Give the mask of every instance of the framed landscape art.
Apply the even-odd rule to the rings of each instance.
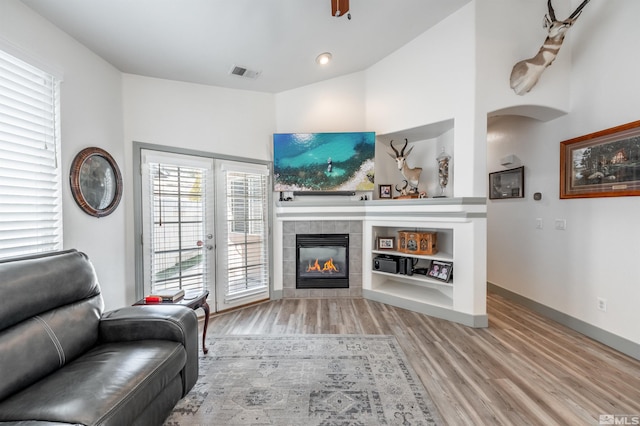
[[[640,195],[640,120],[561,142],[560,147],[560,199],[599,197],[634,196]]]

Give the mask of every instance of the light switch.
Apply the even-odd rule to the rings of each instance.
[[[536,229],[541,230],[543,229],[543,219],[541,218],[536,218]]]
[[[566,219],[555,219],[555,229],[558,230],[566,230]]]

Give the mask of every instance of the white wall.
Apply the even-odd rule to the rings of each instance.
[[[223,88],[151,78],[125,74],[123,78],[124,127],[125,163],[128,170],[137,170],[137,165],[132,164],[133,141],[199,151],[226,156],[241,157],[267,161],[271,160],[272,135],[275,131],[275,117],[274,94]],[[135,300],[135,272],[134,251],[135,247],[133,197],[130,191],[127,195],[126,252],[126,276],[130,279],[126,288],[126,298],[131,301]],[[133,183],[130,175],[125,181],[125,186],[131,188]]]
[[[367,128],[365,122],[365,110],[364,106],[365,96],[364,76],[363,72],[359,72],[276,94],[276,112],[277,132],[285,133],[306,132],[338,132],[361,131],[376,131],[376,128]]]
[[[589,3],[567,37],[572,46],[570,83],[571,105],[567,115],[546,123],[521,117],[501,117],[490,122],[488,134],[488,167],[490,171],[505,169],[499,163],[499,158],[514,153],[525,167],[526,199],[488,201],[488,281],[599,328],[636,343],[640,343],[637,311],[640,300],[640,271],[638,267],[640,232],[640,197],[629,197],[559,200],[559,145],[561,141],[637,120],[640,109],[640,80],[636,77],[640,65],[640,56],[635,53],[640,31],[635,21],[640,14],[640,3],[636,0],[611,0]],[[554,230],[554,219],[567,219],[567,231]],[[607,299],[607,312],[597,310],[598,297]],[[554,80],[551,74],[539,82],[541,91]],[[543,218],[544,230],[535,230],[535,218]],[[542,201],[533,201],[533,192],[542,192]]]
[[[571,43],[574,28],[569,31],[566,40],[553,64],[544,71],[538,83],[528,94],[521,96],[514,93],[509,84],[512,68],[517,62],[535,56],[545,40],[548,31],[541,25],[547,10],[547,3],[543,1],[518,0],[477,1],[477,35],[476,42],[477,54],[478,110],[486,113],[515,111],[519,114],[526,114],[541,119],[555,118],[569,110],[570,91]],[[564,19],[570,14],[569,0],[553,0],[557,18]]]
[[[64,248],[75,248],[86,253],[94,264],[101,286],[106,308],[110,309],[126,304],[124,263],[125,239],[124,226],[126,202],[122,203],[110,216],[98,219],[87,215],[81,211],[72,198],[68,179],[71,162],[80,150],[92,146],[103,148],[111,154],[119,165],[124,176],[128,176],[128,170],[124,168],[121,85],[121,73],[113,67],[32,11],[17,0],[2,0],[0,4],[0,41],[11,45],[25,56],[33,58],[39,63],[61,72],[64,80],[61,86],[61,159],[63,195],[63,230]]]
[[[455,197],[484,196],[486,189],[484,183],[486,151],[486,133],[485,116],[476,112],[475,14],[476,4],[472,2],[454,13],[428,31],[366,70],[366,98],[367,123],[371,126],[375,125],[379,133],[394,133],[401,134],[403,129],[410,129],[454,119],[454,139],[453,152],[448,152],[455,159],[450,170],[456,177],[451,187]],[[421,160],[427,164],[433,161],[433,157],[426,157]]]

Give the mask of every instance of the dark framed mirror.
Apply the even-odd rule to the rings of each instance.
[[[81,150],[75,157],[71,166],[70,177],[71,191],[76,202],[83,211],[91,216],[100,217],[109,215],[117,208],[122,196],[122,177],[116,162],[110,154],[101,148],[92,147]]]

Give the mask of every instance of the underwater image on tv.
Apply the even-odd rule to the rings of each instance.
[[[274,191],[369,191],[374,189],[375,132],[347,132],[345,133],[300,133],[274,134],[273,144],[274,162]]]

